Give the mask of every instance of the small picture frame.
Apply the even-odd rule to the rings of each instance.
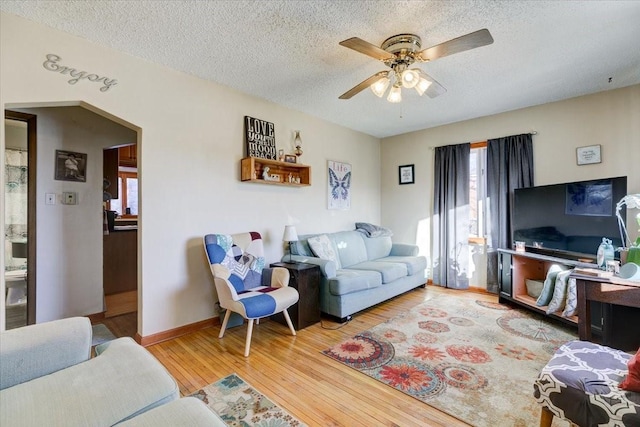
[[[576,148],[577,165],[581,165],[594,164],[601,163],[601,145],[597,144],[598,145],[585,146]]]
[[[283,160],[284,162],[284,149],[279,149],[278,154],[278,160],[282,162]]]
[[[55,150],[55,174],[54,179],[57,180],[81,182],[86,182],[87,154],[61,150]]]
[[[414,169],[414,165],[412,164],[410,165],[405,165],[399,166],[399,185],[410,184],[415,184]]]
[[[285,154],[284,157],[284,162],[291,163],[296,163],[297,161],[296,156],[294,155]]]

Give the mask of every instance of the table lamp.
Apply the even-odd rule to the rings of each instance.
[[[288,262],[292,262],[292,260],[291,243],[299,240],[298,237],[295,227],[296,226],[290,225],[286,225],[284,230],[283,239],[284,242],[288,242],[289,246],[290,261]]]

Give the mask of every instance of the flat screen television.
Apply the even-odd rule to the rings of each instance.
[[[627,193],[627,176],[515,189],[513,197],[512,234],[512,242],[523,241],[528,251],[570,259],[587,259],[595,261],[598,248],[604,236],[611,240],[614,248],[622,246],[616,213],[616,205]],[[627,211],[622,211],[623,219]]]

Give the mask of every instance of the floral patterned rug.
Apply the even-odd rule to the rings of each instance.
[[[418,399],[438,409],[477,427],[516,426],[533,426],[539,424],[540,408],[533,396],[533,383],[538,374],[561,344],[576,338],[576,330],[554,323],[535,313],[495,303],[454,296],[435,296],[402,315],[327,349],[323,353],[371,377]],[[554,421],[554,426],[563,424]]]
[[[228,426],[257,427],[306,427],[306,425],[295,418],[255,389],[236,374],[232,374],[204,388],[191,395],[202,400],[210,409],[218,414]]]

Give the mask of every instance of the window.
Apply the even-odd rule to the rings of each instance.
[[[486,223],[487,214],[486,181],[486,143],[475,143],[471,145],[470,160],[470,176],[469,181],[470,197],[470,225],[469,238],[470,242],[479,243],[484,243],[487,230]]]
[[[138,213],[138,180],[136,172],[126,172],[120,171],[118,174],[118,192],[121,198],[117,199],[112,199],[109,204],[109,209],[117,212],[120,217],[127,218],[137,217]]]

